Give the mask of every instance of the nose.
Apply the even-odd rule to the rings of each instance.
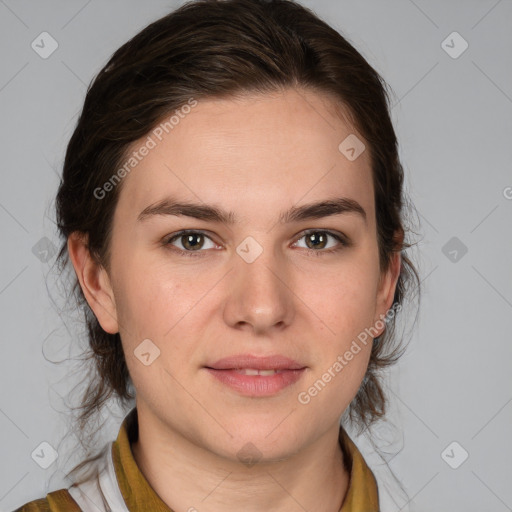
[[[237,253],[234,257],[234,267],[228,275],[227,295],[224,310],[224,319],[227,324],[236,329],[250,331],[254,334],[265,334],[270,335],[274,331],[282,330],[292,323],[295,312],[294,307],[293,280],[286,268],[286,262],[272,251],[265,248],[251,263],[251,258],[245,258]]]

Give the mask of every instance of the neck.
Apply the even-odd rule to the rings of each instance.
[[[308,509],[323,512],[339,512],[349,486],[349,474],[344,465],[343,454],[339,442],[339,425],[335,425],[313,443],[283,460],[275,461],[259,461],[251,466],[225,458],[194,443],[169,427],[163,428],[155,422],[139,420],[139,438],[131,445],[134,458],[139,468],[153,489],[172,510],[197,510],[203,512],[227,512],[243,510],[249,512],[268,510],[276,512],[303,512]]]

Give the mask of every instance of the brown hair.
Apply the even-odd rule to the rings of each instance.
[[[84,233],[92,257],[109,271],[112,221],[122,182],[100,200],[94,192],[109,180],[126,159],[133,142],[148,134],[161,120],[193,98],[231,97],[248,92],[269,93],[292,87],[309,89],[327,95],[348,113],[355,127],[368,143],[372,165],[380,263],[381,270],[387,269],[393,252],[402,251],[402,264],[394,298],[394,305],[401,304],[410,292],[419,292],[419,278],[414,266],[403,251],[412,244],[405,242],[403,172],[398,153],[398,144],[389,114],[387,84],[347,40],[308,9],[290,0],[200,0],[188,3],[149,25],[118,49],[89,86],[82,111],[66,152],[61,183],[56,199],[57,225],[64,240],[57,259],[63,269],[69,261],[66,241],[73,232]],[[134,398],[133,387],[125,360],[119,334],[109,334],[103,330],[87,303],[75,275],[72,292],[85,316],[92,376],[81,399],[79,421],[80,431],[111,396],[125,405]],[[395,335],[396,315],[387,322],[385,332],[374,341],[366,377],[343,418],[363,429],[385,415],[386,399],[379,375],[380,370],[391,365],[401,356],[404,349]],[[69,473],[76,471],[89,461],[84,461]]]

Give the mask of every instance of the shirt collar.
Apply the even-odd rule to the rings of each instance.
[[[119,430],[117,438],[112,445],[112,456],[118,484],[122,495],[130,512],[140,512],[148,510],[155,512],[174,512],[161,499],[152,488],[138,467],[131,450],[131,445],[138,437],[137,410],[135,406],[125,417]],[[371,470],[366,463],[362,455],[344,429],[340,426],[339,440],[344,454],[344,459],[350,475],[349,486],[340,512],[379,512],[377,483]]]

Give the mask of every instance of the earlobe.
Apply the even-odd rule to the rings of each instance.
[[[82,234],[75,232],[68,237],[68,253],[83,292],[86,299],[101,326],[107,333],[114,334],[119,332],[115,299],[109,276],[104,267],[95,260],[90,253],[87,242],[87,234]]]

